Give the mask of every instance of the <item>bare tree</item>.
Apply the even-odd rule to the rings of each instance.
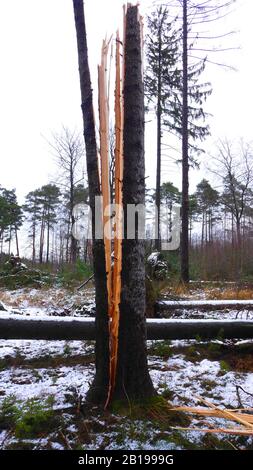
[[[253,169],[253,165],[252,161],[253,151],[250,144],[240,140],[239,144],[233,143],[226,139],[219,141],[217,148],[218,150],[217,155],[213,158],[214,164],[210,170],[221,179],[224,186],[224,190],[222,196],[222,201],[224,206],[230,213],[236,228],[236,235],[237,243],[240,247],[241,241],[241,224],[249,201],[252,197]]]
[[[78,253],[78,248],[77,241],[73,235],[73,227],[75,223],[75,217],[73,211],[75,202],[74,197],[75,193],[75,189],[80,182],[84,179],[83,171],[81,163],[81,158],[83,161],[84,155],[84,147],[83,140],[79,133],[71,130],[66,127],[63,127],[61,133],[54,133],[52,140],[49,144],[54,153],[59,170],[59,179],[58,183],[63,189],[67,204],[68,212],[68,238],[70,241],[70,252],[68,257],[70,262],[74,263],[76,261]]]

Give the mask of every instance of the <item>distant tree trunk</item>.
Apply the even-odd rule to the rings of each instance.
[[[188,41],[187,20],[187,0],[183,0],[183,92],[182,115],[182,222],[181,245],[181,277],[182,281],[188,283],[189,281],[189,229],[188,225],[189,225],[189,173],[188,150],[188,54],[187,45]]]
[[[77,258],[77,241],[73,235],[73,230],[72,232],[75,222],[75,218],[73,214],[74,206],[74,171],[72,166],[72,162],[71,161],[70,176],[70,219],[71,223],[70,232],[70,259],[71,263],[75,263]]]
[[[138,19],[138,7],[128,7],[126,22],[125,67],[124,94],[124,140],[123,207],[125,216],[122,261],[122,289],[120,309],[120,320],[118,365],[114,398],[126,400],[130,399],[144,399],[156,394],[148,372],[146,342],[145,301],[145,274],[144,251],[144,241],[138,239],[138,226],[135,230],[136,238],[132,240],[126,238],[127,230],[127,222],[126,217],[128,204],[145,204],[145,176],[144,153],[144,97],[142,77],[142,62],[140,32],[140,25]]]
[[[32,260],[34,264],[35,262],[36,255],[35,246],[35,242],[36,232],[36,228],[35,221],[33,222],[32,231]]]
[[[109,370],[109,344],[108,321],[108,303],[106,279],[105,260],[104,241],[95,238],[95,197],[100,195],[100,186],[98,168],[97,148],[93,106],[93,98],[88,60],[88,56],[86,32],[85,20],[83,6],[83,0],[73,0],[74,11],[77,40],[80,83],[82,104],[81,104],[83,119],[84,138],[85,142],[87,169],[89,192],[89,202],[92,212],[92,226],[93,254],[94,272],[96,296],[96,345],[95,349],[96,357],[96,369],[95,378],[87,395],[87,399],[93,402],[105,402],[108,390]]]
[[[202,215],[202,221],[201,236],[201,247],[203,250],[204,242],[204,227],[205,217],[205,213],[203,210]]]
[[[49,255],[50,239],[50,225],[48,220],[47,223],[47,245],[46,260],[47,264],[49,261]]]
[[[15,233],[16,249],[16,254],[19,258],[19,248],[18,235],[18,231],[16,225],[15,228]]]
[[[45,226],[45,222],[44,218],[45,214],[43,212],[41,224],[40,241],[39,259],[40,264],[41,263],[43,262],[43,258],[44,242]]]
[[[161,196],[161,46],[162,48],[161,41],[161,32],[160,30],[159,41],[159,62],[158,69],[159,67],[158,78],[157,101],[157,158],[156,181],[156,192],[155,196],[157,215],[157,232],[155,242],[155,246],[156,250],[161,251],[161,243],[160,222],[160,218]]]
[[[8,251],[9,256],[11,253],[11,246],[12,234],[12,230],[10,226],[9,235],[9,239],[8,248],[9,246]]]

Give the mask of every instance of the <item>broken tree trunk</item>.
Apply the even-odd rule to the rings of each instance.
[[[128,222],[127,217],[127,207],[131,204],[136,205],[145,203],[144,129],[144,97],[142,71],[141,28],[137,6],[128,6],[126,16],[125,53],[124,96],[124,112],[123,151],[124,158],[123,173],[123,199],[124,221],[124,238],[122,244],[122,286],[121,297],[118,354],[118,362],[115,388],[113,399],[132,400],[144,399],[156,394],[148,372],[146,342],[145,299],[145,276],[144,253],[144,241],[138,238],[138,226],[135,228],[135,239],[127,239]]]
[[[96,372],[94,381],[88,394],[88,399],[94,401],[104,400],[106,396],[108,386],[109,368],[108,310],[108,301],[106,279],[105,258],[104,241],[95,237],[95,197],[101,195],[98,165],[98,161],[96,139],[92,92],[88,56],[85,21],[83,5],[83,0],[73,0],[75,22],[77,41],[80,84],[82,104],[81,104],[83,119],[84,136],[86,152],[87,171],[89,190],[89,202],[92,212],[92,223],[93,257],[96,300]]]
[[[110,319],[109,329],[110,333],[110,377],[108,395],[105,407],[107,407],[112,397],[115,385],[116,377],[118,353],[118,342],[119,324],[120,310],[121,288],[122,254],[122,220],[123,216],[122,211],[122,194],[123,172],[123,106],[122,85],[120,55],[120,43],[119,32],[117,32],[116,41],[116,69],[115,92],[115,208],[114,237],[114,257],[111,284],[112,282],[112,294],[111,303],[109,307]],[[124,49],[123,51],[123,64],[124,62]]]

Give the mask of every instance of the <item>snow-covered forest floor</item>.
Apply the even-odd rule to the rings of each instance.
[[[94,371],[94,341],[35,341],[0,340],[0,449],[196,449],[253,449],[253,436],[238,436],[226,434],[208,434],[200,432],[181,431],[170,428],[171,424],[163,414],[158,418],[151,413],[144,417],[129,409],[127,418],[116,409],[111,413],[96,408],[80,407],[91,382]],[[174,406],[182,405],[199,406],[198,397],[203,397],[223,409],[253,408],[253,342],[236,340],[225,341],[219,340],[204,342],[198,337],[196,340],[180,341],[148,341],[150,375],[158,392]],[[0,290],[0,300],[12,311],[26,316],[64,316],[68,315],[75,316],[89,315],[94,309],[94,293],[92,287],[78,292],[57,288],[27,289],[12,291]],[[199,417],[188,415],[192,420],[186,426],[205,428],[212,426],[222,428],[236,428],[236,424],[217,418]],[[236,312],[216,311],[216,318],[236,318]],[[184,317],[194,316],[194,312],[182,312]],[[214,318],[213,312],[206,312],[206,318]],[[206,294],[201,295],[200,290],[195,298],[204,298]],[[174,426],[181,425],[175,422]]]

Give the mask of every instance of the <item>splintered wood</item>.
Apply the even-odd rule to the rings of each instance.
[[[191,428],[179,427],[174,427],[173,429],[183,430],[188,431],[195,431],[207,433],[218,433],[238,435],[253,435],[253,414],[248,414],[247,411],[252,411],[252,409],[249,410],[245,409],[243,414],[241,411],[243,410],[232,410],[222,409],[217,407],[207,400],[200,397],[194,397],[199,401],[206,405],[208,408],[189,407],[185,406],[177,407],[169,409],[172,411],[178,411],[190,413],[195,414],[199,416],[209,417],[220,418],[226,419],[230,421],[236,422],[242,426],[235,428],[211,428],[199,428],[195,427]]]
[[[102,45],[101,64],[98,68],[99,113],[100,129],[100,156],[101,178],[101,189],[103,200],[103,220],[104,234],[105,254],[105,258],[107,281],[107,286],[109,310],[110,312],[111,304],[111,241],[110,230],[111,222],[108,210],[110,203],[109,165],[109,104],[107,90],[107,58],[109,47],[109,43],[104,40]]]
[[[119,320],[120,310],[119,312],[121,289],[122,252],[122,219],[123,215],[122,204],[123,159],[123,111],[122,84],[120,60],[120,43],[119,34],[117,31],[116,44],[116,71],[115,94],[115,177],[114,181],[115,187],[115,196],[114,215],[115,219],[114,226],[114,245],[112,277],[112,282],[111,299],[109,311],[109,327],[110,349],[110,378],[108,395],[105,407],[107,407],[111,399],[115,384],[116,376],[118,349],[118,342]]]
[[[101,60],[101,64],[98,68],[99,100],[100,138],[101,191],[103,199],[103,217],[105,256],[107,280],[110,354],[110,370],[108,394],[105,406],[105,409],[111,400],[115,385],[117,365],[120,306],[121,286],[122,254],[123,213],[122,204],[123,160],[123,118],[124,120],[123,97],[124,57],[124,48],[119,36],[119,32],[117,32],[116,39],[115,78],[115,146],[114,157],[115,161],[114,188],[114,201],[111,200],[109,167],[110,169],[109,154],[109,83],[107,79],[107,59],[110,42],[103,41]],[[112,215],[109,208],[113,202],[114,215]],[[125,12],[124,10],[124,31],[125,29]],[[110,240],[113,232],[113,242]]]

